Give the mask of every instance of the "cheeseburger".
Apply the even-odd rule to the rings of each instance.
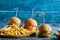
[[[56,34],[57,38],[60,39],[60,28]]]
[[[8,22],[10,23],[8,24],[14,24],[19,26],[21,24],[21,20],[20,19],[16,17],[11,17],[13,18],[10,18]]]
[[[51,26],[47,24],[44,24],[38,28],[39,32],[38,33],[40,37],[48,37],[52,35],[52,30]]]
[[[28,18],[25,22],[25,28],[26,28],[30,30],[32,29],[36,29],[37,23],[34,19],[30,18]]]

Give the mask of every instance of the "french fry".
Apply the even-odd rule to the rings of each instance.
[[[6,26],[0,29],[0,31],[8,27],[8,25],[6,25]]]

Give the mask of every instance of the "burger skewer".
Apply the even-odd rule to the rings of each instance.
[[[34,9],[33,7],[32,12],[31,19],[33,17]]]
[[[18,10],[18,6],[16,9],[16,16],[17,18]]]
[[[45,13],[43,11],[43,22],[45,25],[45,16],[44,15]]]
[[[38,36],[41,37],[50,37],[52,34],[52,30],[51,26],[45,23],[45,22],[44,11],[43,13],[43,21],[44,25],[43,23],[38,29],[39,31],[38,32]]]
[[[36,31],[37,27],[36,29],[37,24],[36,20],[33,19],[32,16],[33,18],[34,9],[32,9],[32,13],[31,18],[28,18],[25,22],[25,28],[31,31],[32,31],[32,35],[30,36],[36,35]]]
[[[38,33],[38,28],[36,26],[36,36],[39,36],[37,35]],[[33,17],[34,9],[33,7],[32,12],[32,14],[31,19]]]

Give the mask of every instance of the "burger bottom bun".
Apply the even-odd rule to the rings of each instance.
[[[39,34],[40,37],[50,37],[52,35],[48,33],[42,33],[44,34]]]

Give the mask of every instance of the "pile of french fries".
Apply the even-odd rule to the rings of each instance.
[[[31,31],[27,29],[23,28],[25,27],[20,27],[14,24],[10,25],[7,25],[4,27],[0,29],[0,35],[5,36],[14,36],[19,37],[23,37],[31,35],[33,30]]]

